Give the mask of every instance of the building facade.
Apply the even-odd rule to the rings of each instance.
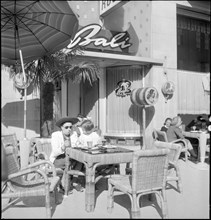
[[[75,84],[69,80],[61,83],[61,90],[57,90],[55,94],[55,114],[57,118],[68,115],[74,117],[79,113],[90,116],[95,124],[102,130],[102,135],[113,135],[117,137],[138,137],[144,134],[146,147],[150,147],[152,139],[152,129],[161,127],[165,119],[180,114],[186,123],[198,114],[203,115],[210,114],[210,43],[210,1],[68,1],[72,9],[78,16],[79,28],[68,46],[67,51],[77,45],[85,47],[84,53],[70,62],[89,62],[98,64],[101,70],[99,80],[91,85],[88,81]],[[155,88],[158,93],[158,97],[154,105],[138,106],[131,101],[131,92],[136,89],[143,89],[146,88]],[[166,85],[174,86],[173,93],[169,95],[163,92]]]
[[[88,82],[77,85],[67,82],[62,85],[61,105],[62,115],[76,115],[80,112],[91,117],[95,124],[99,126],[104,134],[127,137],[142,136],[145,129],[146,142],[149,147],[153,128],[161,127],[166,117],[173,117],[179,114],[186,115],[209,114],[209,88],[204,84],[209,83],[210,63],[210,7],[209,2],[181,1],[129,1],[119,2],[112,9],[110,1],[76,2],[69,2],[72,8],[78,16],[80,26],[75,38],[67,47],[71,48],[75,45],[84,45],[86,49],[83,56],[78,57],[76,62],[84,61],[96,63],[101,67],[100,80],[91,86]],[[130,89],[153,87],[157,89],[159,96],[156,104],[145,108],[134,105],[131,101],[130,95],[117,95],[118,85],[125,80],[130,82]],[[161,92],[164,84],[170,81],[175,87],[175,91],[169,99]],[[111,7],[103,15],[101,10]]]

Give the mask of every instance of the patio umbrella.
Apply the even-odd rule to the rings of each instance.
[[[24,63],[34,60],[48,53],[52,53],[61,49],[68,45],[71,37],[78,28],[78,19],[71,9],[67,1],[20,1],[1,1],[1,52],[2,50],[1,59],[2,64],[8,65],[21,65],[25,85],[24,106],[24,137],[26,140],[26,94],[27,80],[24,68]]]

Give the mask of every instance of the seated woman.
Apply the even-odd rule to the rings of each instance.
[[[65,151],[66,147],[75,147],[78,139],[77,132],[73,130],[73,125],[77,123],[79,119],[75,118],[66,117],[59,119],[56,123],[56,125],[62,130],[54,132],[53,132],[51,137],[52,151],[49,159],[55,166],[57,168],[65,169]],[[64,174],[60,177],[62,178],[60,188],[61,191],[64,192]],[[77,168],[75,168],[77,165],[77,161],[73,160],[71,160],[71,166],[75,169]],[[76,187],[75,186],[76,190],[81,191],[81,189],[80,184],[75,183],[75,185],[80,187]]]
[[[87,142],[92,141],[93,145],[93,147],[96,145],[101,143],[102,137],[97,133],[93,123],[91,120],[84,120],[81,125],[82,130],[82,134],[79,136],[78,141],[79,142],[78,145],[80,145],[82,147],[87,147]]]
[[[167,138],[169,142],[171,142],[178,139],[183,139],[187,144],[188,149],[192,157],[192,159],[197,159],[197,157],[196,153],[195,153],[192,145],[188,139],[185,139],[184,135],[182,133],[182,129],[181,131],[180,127],[182,123],[181,117],[179,116],[177,116],[173,118],[169,128],[168,127],[167,134]]]
[[[168,128],[169,128],[172,121],[172,119],[170,118],[166,118],[164,124],[161,128],[161,131],[167,132]]]
[[[77,117],[79,121],[74,125],[74,129],[75,129],[78,135],[78,137],[83,133],[81,125],[82,125],[83,121],[87,120],[91,120],[91,118],[87,116],[87,117],[81,114],[78,114]],[[95,126],[92,130],[93,131],[97,132],[98,135],[101,136],[101,130],[99,128]]]
[[[91,120],[84,120],[81,125],[82,130],[83,132],[80,136],[78,140],[78,146],[80,147],[84,147],[84,148],[88,147],[87,141],[88,142],[92,141],[92,145],[93,147],[98,144],[102,144],[102,141],[103,139],[99,134],[96,128]],[[113,165],[101,165],[96,168],[96,170],[97,174],[109,172],[111,167],[113,167]]]

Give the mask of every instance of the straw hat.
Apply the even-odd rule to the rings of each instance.
[[[76,118],[66,117],[62,117],[64,118],[59,119],[56,123],[57,126],[60,127],[65,123],[68,122],[72,123],[72,125],[76,124],[79,120]]]

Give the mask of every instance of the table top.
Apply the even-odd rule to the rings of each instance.
[[[104,136],[107,137],[122,138],[139,138],[143,136],[142,134],[130,133],[105,133]]]
[[[209,137],[209,133],[208,132],[196,131],[183,131],[184,136],[196,138],[199,138],[201,134],[205,134],[208,139]]]
[[[90,151],[87,150],[89,149],[77,148],[68,148],[67,147],[66,152],[69,156],[71,158],[81,162],[95,163],[108,164],[119,163],[123,163],[132,162],[133,150],[126,149],[118,146],[116,146],[112,148],[104,148],[102,147],[97,149],[97,148],[94,149]]]

